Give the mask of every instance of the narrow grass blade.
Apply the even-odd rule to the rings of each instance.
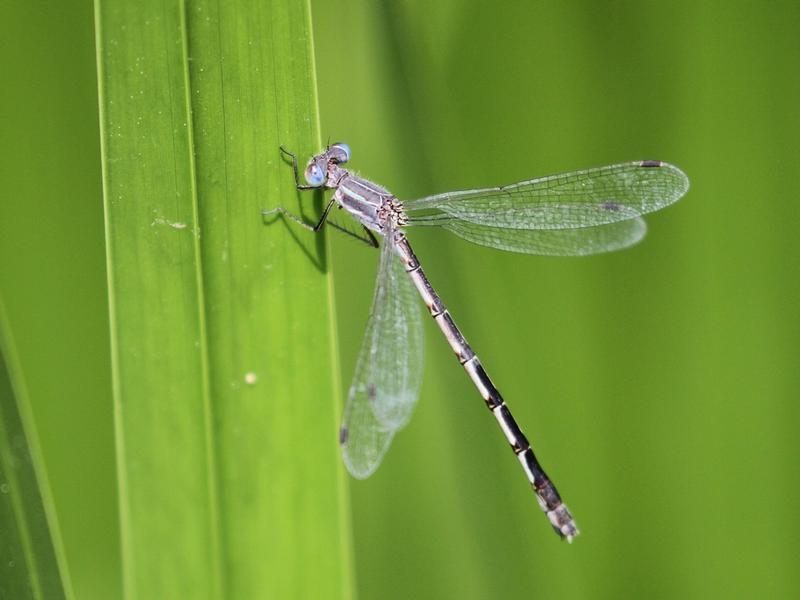
[[[0,297],[0,598],[54,600],[71,597],[53,506],[38,449],[22,373],[18,365],[10,328],[5,316],[5,310]]]
[[[350,592],[350,555],[337,442],[338,402],[331,301],[324,242],[293,231],[283,223],[264,223],[260,210],[281,204],[298,211],[290,167],[279,157],[279,143],[303,155],[319,147],[309,10],[306,1],[217,3],[144,0],[136,3],[96,0],[96,9],[112,344],[120,481],[124,585],[127,598],[185,598],[347,597]]]

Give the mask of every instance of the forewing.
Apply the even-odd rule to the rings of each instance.
[[[675,166],[658,161],[637,161],[545,177],[500,187],[445,193],[403,203],[414,224],[442,224],[429,221],[431,208],[435,214],[443,213],[457,219],[485,226],[510,229],[547,230],[576,229],[599,226],[626,220],[660,209],[676,201],[686,193],[689,184],[686,175]]]
[[[373,303],[345,409],[341,434],[343,457],[348,470],[357,478],[367,478],[377,468],[391,442],[393,434],[408,422],[418,397],[422,373],[423,333],[419,305],[412,283],[387,239],[382,246]]]

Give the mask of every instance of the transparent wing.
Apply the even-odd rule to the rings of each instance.
[[[662,208],[676,201],[686,193],[689,183],[685,174],[675,166],[659,161],[637,161],[545,177],[500,187],[445,193],[403,203],[413,224],[445,226],[441,215],[480,225],[497,228],[527,230],[553,230],[578,229],[605,225],[631,219]]]
[[[394,433],[408,422],[418,397],[423,367],[423,334],[419,303],[413,284],[405,272],[402,262],[395,254],[388,237],[382,247],[372,308],[345,409],[340,439],[345,463],[349,471],[357,478],[367,478],[377,468],[390,444]]]
[[[630,246],[640,241],[646,233],[646,224],[642,218],[633,215],[627,220],[587,228],[534,230],[491,227],[449,217],[439,220],[438,225],[473,243],[506,251],[549,256],[581,256],[617,250]]]

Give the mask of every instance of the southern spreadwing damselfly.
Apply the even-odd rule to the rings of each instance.
[[[384,188],[341,168],[350,158],[350,147],[337,142],[309,160],[304,173],[307,184],[300,184],[296,156],[281,147],[281,151],[291,158],[297,190],[328,188],[335,190],[316,226],[280,208],[264,211],[264,215],[281,214],[317,233],[324,225],[334,204],[349,211],[363,226],[363,237],[329,221],[331,225],[381,249],[373,303],[345,407],[339,438],[345,464],[352,475],[364,479],[377,469],[395,434],[408,423],[418,397],[422,374],[423,336],[415,289],[503,431],[531,485],[539,503],[557,534],[570,542],[579,533],[576,523],[541,465],[509,409],[426,276],[403,231],[410,226],[440,227],[476,244],[513,252],[560,256],[586,255],[622,249],[641,241],[647,228],[641,216],[674,203],[688,191],[689,180],[680,169],[667,163],[650,160],[624,163],[544,177],[504,186],[444,193],[402,202]]]

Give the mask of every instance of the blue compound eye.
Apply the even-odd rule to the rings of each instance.
[[[305,173],[305,178],[309,185],[316,187],[321,186],[324,182],[325,177],[323,171],[316,163],[312,163],[306,168]]]
[[[328,152],[333,157],[334,157],[337,163],[345,163],[350,160],[351,154],[350,148],[348,144],[339,142],[332,145]]]

